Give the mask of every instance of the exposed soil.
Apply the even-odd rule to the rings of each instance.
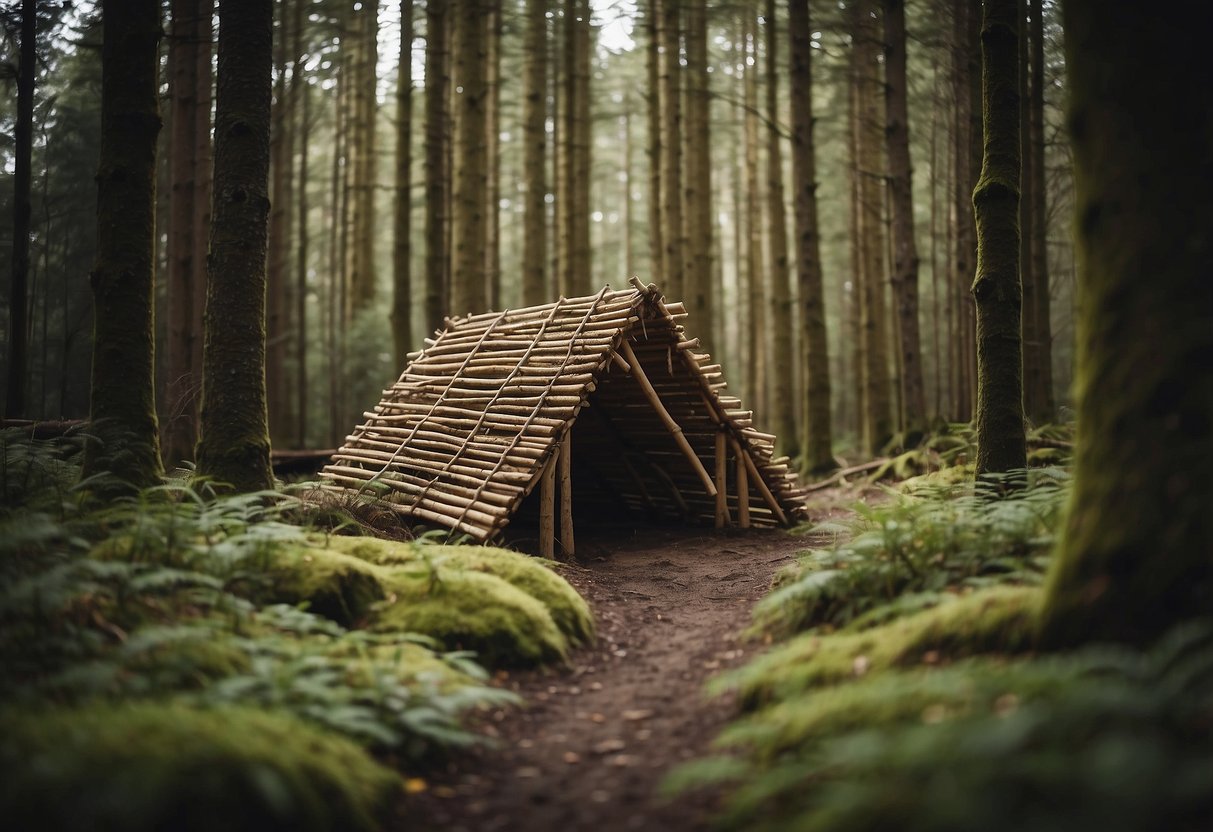
[[[496,746],[460,755],[401,803],[398,828],[477,832],[620,829],[680,832],[707,829],[712,802],[702,793],[669,800],[658,792],[664,777],[680,763],[703,755],[736,709],[731,697],[706,698],[704,686],[712,676],[743,663],[763,645],[741,639],[753,606],[768,591],[772,576],[800,550],[823,543],[782,531],[716,531],[645,529],[623,539],[619,532],[579,538],[578,562],[563,573],[592,606],[598,627],[598,643],[575,653],[569,667],[498,675],[498,683],[523,695],[525,708],[491,714],[481,729],[496,739]],[[858,493],[832,489],[811,502],[814,519],[839,516]]]

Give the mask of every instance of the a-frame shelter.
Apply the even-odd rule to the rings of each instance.
[[[321,472],[336,487],[380,493],[394,510],[420,524],[443,527],[485,543],[495,538],[523,508],[538,516],[540,554],[573,553],[573,511],[596,518],[657,517],[707,525],[774,526],[791,524],[804,516],[803,494],[786,458],[773,459],[775,437],[757,430],[738,399],[727,396],[721,370],[678,323],[687,316],[681,303],[666,303],[657,288],[632,279],[632,287],[526,308],[454,318],[409,361],[409,365]]]

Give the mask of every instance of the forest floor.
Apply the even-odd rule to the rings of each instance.
[[[598,625],[597,643],[574,653],[567,668],[498,674],[498,684],[518,692],[527,702],[520,710],[493,712],[481,728],[496,740],[495,745],[458,756],[402,802],[397,827],[462,832],[547,832],[609,829],[684,832],[707,829],[711,803],[700,793],[669,800],[659,794],[660,783],[674,767],[707,753],[712,741],[736,710],[731,696],[708,698],[703,689],[711,676],[740,664],[763,646],[740,637],[750,620],[752,606],[768,592],[772,576],[800,551],[829,542],[779,531],[702,531],[646,529],[629,539],[602,534],[578,540],[578,562],[562,572],[591,605]],[[842,487],[818,493],[810,503],[813,520],[845,516],[860,494]]]

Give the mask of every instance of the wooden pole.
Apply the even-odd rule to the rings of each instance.
[[[547,559],[553,559],[555,547],[554,542],[554,505],[555,473],[561,446],[556,446],[555,454],[545,467],[541,477],[540,496],[540,555]]]
[[[565,433],[561,443],[557,458],[559,467],[560,489],[560,539],[564,557],[571,559],[574,555],[574,535],[572,511],[571,466],[571,438],[572,432],[571,427]]]
[[[675,440],[685,457],[699,476],[708,494],[714,497],[718,493],[711,477],[683,434],[681,428],[666,409],[644,371],[629,342],[625,340],[621,345],[621,351],[631,367],[633,375],[639,383],[644,394]]]
[[[787,525],[787,518],[775,498],[758,471],[749,453],[745,453],[744,458],[751,477],[763,498],[782,525]]]
[[[746,463],[747,457],[738,443],[734,440],[733,444],[736,457],[736,477],[739,507],[738,518],[738,523],[741,528],[750,528],[749,501],[748,472]]]
[[[715,438],[715,482],[717,491],[715,513],[715,528],[724,528],[729,522],[729,513],[727,503],[726,474],[727,470],[727,448],[725,430],[717,430]]]

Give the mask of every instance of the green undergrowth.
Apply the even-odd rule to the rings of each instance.
[[[79,791],[75,806],[44,806],[50,819],[36,828],[369,828],[384,795],[400,783],[374,760],[389,760],[410,773],[423,773],[447,751],[486,741],[466,724],[471,715],[518,704],[517,696],[492,685],[485,667],[530,665],[563,660],[571,646],[593,638],[593,622],[585,602],[547,563],[503,550],[375,540],[338,534],[359,529],[323,505],[318,523],[305,495],[312,488],[224,496],[204,483],[174,482],[99,504],[91,483],[76,484],[78,455],[62,445],[30,441],[0,433],[0,578],[0,702],[6,703],[6,721],[24,727],[2,746],[8,760],[28,757],[46,764],[4,795],[6,816],[35,811],[42,801]],[[105,723],[112,720],[125,731],[151,737],[123,749]],[[145,780],[164,792],[110,805]],[[97,750],[76,764],[54,747],[74,748],[83,743]],[[104,768],[96,787],[82,783],[90,767]],[[212,816],[194,809],[213,799],[218,809]],[[278,744],[282,760],[265,750]],[[235,817],[258,819],[247,827]]]
[[[1213,630],[1202,624],[1178,629],[1148,651],[1099,644],[1069,653],[1042,653],[1037,638],[1043,592],[1040,586],[1067,491],[1066,472],[1039,468],[975,486],[928,474],[891,493],[889,502],[860,512],[855,524],[821,528],[841,541],[833,549],[809,552],[758,607],[754,632],[773,644],[767,652],[713,682],[713,691],[736,690],[744,710],[717,739],[715,754],[678,769],[666,784],[672,790],[703,789],[722,796],[719,827],[740,830],[935,830],[1204,829],[1213,824],[1213,734],[1208,703],[1213,700]]]
[[[781,576],[776,590],[756,605],[755,629],[780,637],[810,628],[861,629],[949,601],[958,593],[1000,585],[1036,585],[1041,582],[1067,490],[1068,476],[1062,469],[1042,469],[983,479],[977,483],[950,483],[925,478],[914,483],[908,493],[890,491],[888,501],[872,507],[858,506],[854,523],[834,529],[842,542],[829,549],[812,550],[801,555],[799,567]],[[1008,489],[1008,496],[996,498]]]
[[[179,703],[94,704],[76,708],[11,710],[0,713],[0,810],[8,828],[72,830],[120,829],[227,830],[372,830],[399,787],[398,775],[368,757],[357,744],[285,715],[241,707],[200,709]]]

